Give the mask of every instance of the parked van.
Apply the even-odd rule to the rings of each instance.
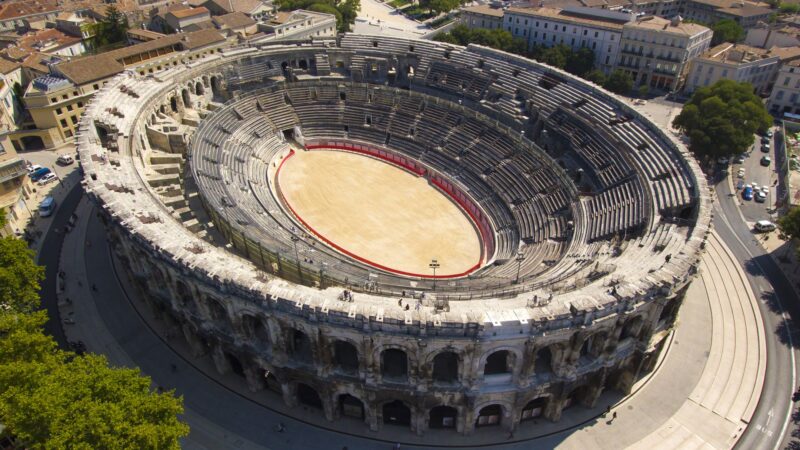
[[[53,214],[56,207],[56,203],[55,199],[51,196],[47,196],[39,205],[39,213],[41,217],[47,217]]]
[[[769,221],[765,220],[760,220],[758,221],[757,221],[754,227],[756,231],[762,232],[766,232],[775,230],[777,226],[773,223]]]

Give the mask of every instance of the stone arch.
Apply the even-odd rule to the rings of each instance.
[[[366,409],[363,401],[357,397],[349,393],[342,393],[337,396],[336,401],[337,415],[359,419],[364,419],[366,415],[365,413]]]
[[[266,349],[270,348],[271,342],[267,326],[260,317],[246,313],[241,316],[241,322],[243,330],[246,336],[257,348]]]
[[[313,356],[311,340],[307,334],[300,330],[292,327],[289,331],[289,340],[288,338],[290,352],[291,356],[300,362],[309,363],[313,360]]]
[[[603,355],[605,352],[609,334],[607,330],[599,330],[585,339],[581,349],[581,356],[585,356],[594,359]]]
[[[317,390],[307,384],[301,382],[296,384],[296,393],[297,399],[300,404],[306,405],[314,408],[323,409],[323,404],[322,399]]]
[[[197,81],[194,86],[194,91],[195,95],[200,96],[204,95],[204,87],[201,81]]]
[[[176,280],[175,285],[176,291],[180,307],[186,309],[195,315],[197,312],[197,306],[192,292],[186,284],[180,280]],[[156,279],[156,283],[162,286],[164,281],[163,276],[160,270],[156,270],[154,276]]]
[[[486,355],[482,362],[483,364],[483,372],[484,376],[507,374],[512,374],[517,358],[517,354],[510,349],[502,349],[495,349]]]
[[[212,93],[213,97],[220,97],[222,93],[221,84],[218,76],[214,75],[210,77],[210,82]]]
[[[564,398],[565,398],[562,409],[566,409],[577,404],[581,404],[586,405],[590,399],[591,394],[591,390],[590,386],[586,385],[582,385],[573,388]]]
[[[187,88],[185,88],[181,90],[181,98],[183,102],[184,108],[190,109],[192,106],[189,91]]]
[[[499,426],[503,421],[503,417],[507,414],[507,409],[504,405],[497,403],[494,403],[484,406],[477,410],[475,425],[476,427]]]
[[[383,403],[381,407],[382,408],[383,424],[405,426],[410,426],[412,422],[412,409],[404,402],[400,400],[393,400]]]
[[[179,111],[178,108],[177,99],[175,96],[171,96],[169,102],[170,100],[170,106],[171,110],[173,113],[177,113]]]
[[[381,367],[381,375],[384,380],[392,382],[407,382],[409,373],[408,366],[408,356],[405,350],[397,348],[387,348],[382,351],[380,359]]]
[[[237,356],[232,353],[226,351],[224,354],[225,358],[233,373],[241,377],[245,377],[244,366],[241,361]]]
[[[430,409],[428,415],[428,428],[456,428],[458,419],[458,411],[455,407],[444,405],[439,405]]]
[[[520,421],[532,420],[544,415],[550,400],[550,396],[540,396],[526,403],[522,409],[520,415]]]
[[[644,324],[644,321],[641,316],[637,316],[627,320],[622,327],[620,334],[620,341],[628,339],[636,340],[641,332]]]
[[[434,382],[445,383],[457,383],[460,379],[460,373],[461,359],[457,353],[449,350],[445,350],[435,355],[432,362],[432,379]]]
[[[350,342],[345,340],[335,340],[333,347],[333,359],[334,367],[344,373],[353,375],[358,373],[359,369],[359,353],[356,346]]]
[[[230,323],[226,309],[220,301],[214,297],[209,295],[207,298],[207,305],[209,314],[209,318],[219,327],[228,328],[230,327]]]
[[[535,374],[540,375],[551,373],[554,371],[553,360],[554,362],[554,356],[550,346],[546,346],[541,348],[536,352],[534,366],[534,370]]]
[[[305,59],[301,59],[298,61],[298,65],[300,69],[304,70],[308,70],[308,63]]]

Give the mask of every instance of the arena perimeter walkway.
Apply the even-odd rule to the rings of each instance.
[[[214,373],[209,359],[191,360],[179,339],[172,340],[176,353],[164,344],[170,338],[164,327],[145,310],[139,317],[130,305],[143,306],[138,300],[130,300],[120,291],[128,282],[114,278],[103,231],[86,199],[78,207],[78,227],[65,238],[60,262],[67,275],[66,289],[60,293],[60,314],[75,324],[63,324],[70,340],[83,340],[90,351],[106,354],[115,365],[137,365],[160,386],[175,387],[185,399],[186,419],[193,431],[184,443],[184,448],[253,448],[325,450],[391,448],[393,441],[405,442],[403,448],[434,446],[470,447],[495,442],[503,449],[552,448],[582,449],[589,448],[614,449],[628,447],[652,450],[659,448],[730,448],[741,433],[758,400],[765,364],[764,333],[751,290],[740,267],[714,234],[711,238],[698,280],[690,287],[670,349],[660,364],[660,369],[651,379],[641,382],[633,396],[620,400],[612,394],[603,394],[595,411],[572,407],[558,424],[542,421],[534,426],[523,423],[512,439],[502,430],[481,430],[469,438],[450,432],[428,433],[421,439],[405,430],[387,427],[380,433],[369,433],[357,422],[342,423],[346,435],[288,419],[241,397],[263,402],[267,393],[249,394],[240,379],[233,375],[212,379],[203,373]],[[615,402],[616,419],[593,417],[593,413]],[[296,410],[301,418],[312,423],[321,416],[320,412]],[[277,422],[285,422],[288,432],[279,434],[271,429]],[[62,301],[67,297],[73,299],[72,305]],[[564,431],[570,423],[577,425]],[[178,370],[170,370],[173,362]]]

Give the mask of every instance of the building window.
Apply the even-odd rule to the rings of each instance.
[[[67,111],[72,111],[73,109],[73,105],[70,104],[66,106]]]
[[[68,127],[67,123],[65,119],[61,119],[60,122],[60,124],[62,128],[66,128]]]
[[[79,101],[77,104],[78,108],[83,108],[84,105],[82,104],[84,103]]]
[[[61,108],[56,108],[55,112],[56,112],[57,115],[61,115],[62,113],[62,112]]]
[[[70,116],[70,121],[71,119],[72,124],[76,124],[78,123],[78,119],[77,116]]]
[[[784,91],[783,90],[779,90],[776,96],[776,100],[782,100],[784,95]]]

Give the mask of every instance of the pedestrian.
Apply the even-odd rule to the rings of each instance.
[[[408,311],[410,309],[410,305],[408,304],[406,304],[405,307],[405,311]]]
[[[514,439],[515,435],[514,437],[514,431],[512,430],[510,430],[507,439],[508,440]]]
[[[616,419],[617,417],[617,413],[615,410],[612,414],[612,421]]]
[[[91,284],[93,285],[91,287],[92,291],[97,292],[97,288],[95,284]]]
[[[402,298],[398,300],[398,306],[402,307]]]

